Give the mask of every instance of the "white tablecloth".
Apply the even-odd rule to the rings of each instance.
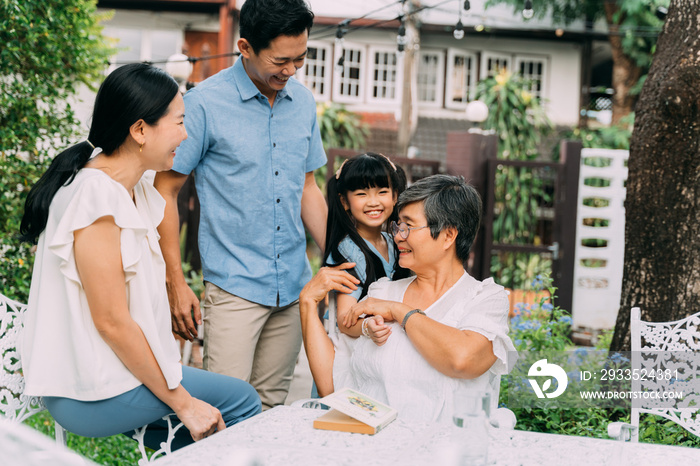
[[[398,419],[374,436],[312,429],[313,420],[325,412],[318,410],[280,406],[176,452],[155,462],[161,466],[176,466],[214,465],[229,466],[258,465],[285,466],[308,465],[420,465],[441,466],[449,464],[453,457],[452,440],[455,427],[432,424],[408,423]],[[700,449],[654,445],[641,443],[625,443],[612,440],[494,429],[490,432],[489,451],[489,464],[506,465],[626,465],[697,464],[700,460]]]

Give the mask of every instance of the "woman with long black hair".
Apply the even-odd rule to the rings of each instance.
[[[26,385],[25,395],[41,396],[54,419],[67,430],[83,436],[98,437],[125,433],[149,423],[155,427],[147,429],[146,445],[157,450],[167,432],[159,419],[173,411],[186,428],[178,431],[172,446],[174,450],[260,412],[260,399],[248,383],[236,379],[180,365],[178,347],[171,332],[170,315],[165,282],[165,265],[158,243],[157,226],[163,218],[165,201],[143,176],[145,170],[170,170],[177,146],[188,136],[184,127],[184,104],[175,81],[160,69],[143,63],[120,67],[105,79],[97,95],[88,139],[61,152],[28,195],[20,230],[24,240],[38,243],[21,350]]]

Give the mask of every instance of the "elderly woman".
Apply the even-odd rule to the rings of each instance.
[[[507,334],[508,299],[505,290],[490,279],[481,282],[468,275],[463,268],[480,222],[481,202],[477,192],[461,178],[444,175],[435,175],[418,181],[400,195],[397,205],[399,224],[391,224],[400,255],[399,264],[416,275],[396,282],[384,278],[370,286],[367,298],[352,307],[345,323],[351,325],[364,315],[365,337],[346,341],[335,350],[317,317],[316,305],[329,289],[344,292],[354,289],[357,281],[344,270],[354,266],[349,264],[323,269],[303,290],[300,297],[302,326],[305,346],[314,378],[321,395],[329,394],[335,388],[349,386],[392,406],[408,419],[450,421],[452,412],[452,392],[461,385],[480,390],[497,390],[498,375],[508,372],[508,351],[516,351]]]

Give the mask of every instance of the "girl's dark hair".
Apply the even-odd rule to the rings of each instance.
[[[368,152],[346,160],[339,171],[338,177],[332,176],[327,184],[327,194],[329,210],[326,233],[326,247],[323,260],[325,266],[348,262],[338,249],[339,244],[347,236],[358,246],[364,255],[366,262],[366,281],[360,284],[362,290],[361,299],[366,295],[369,285],[380,278],[386,276],[381,260],[368,246],[357,230],[350,215],[345,209],[341,201],[341,196],[345,197],[349,191],[370,188],[390,188],[398,195],[402,193],[406,187],[406,179],[405,174],[401,167],[396,167],[384,156],[376,153]],[[398,266],[398,248],[392,240],[390,247],[394,247],[396,260],[394,266],[393,279],[406,278],[410,272]],[[389,222],[399,217],[395,208],[387,222],[387,232]]]
[[[161,117],[165,115],[170,104],[178,92],[178,84],[164,71],[151,65],[139,63],[122,66],[115,70],[104,80],[97,93],[92,118],[91,126],[87,140],[70,147],[56,156],[47,170],[32,188],[27,197],[20,228],[21,240],[34,243],[45,228],[47,223],[49,206],[59,188],[71,183],[79,171],[88,161],[93,149],[90,143],[99,148],[108,156],[123,144],[130,132],[130,127],[140,119],[150,125],[155,125]]]

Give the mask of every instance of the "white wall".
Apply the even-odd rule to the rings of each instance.
[[[545,104],[548,117],[556,124],[565,125],[574,125],[578,123],[581,80],[581,67],[582,53],[579,45],[570,43],[538,40],[467,37],[459,41],[449,37],[422,36],[421,48],[442,48],[453,47],[476,52],[499,52],[510,54],[541,56],[547,58],[547,72],[545,86],[545,94],[548,100]]]

